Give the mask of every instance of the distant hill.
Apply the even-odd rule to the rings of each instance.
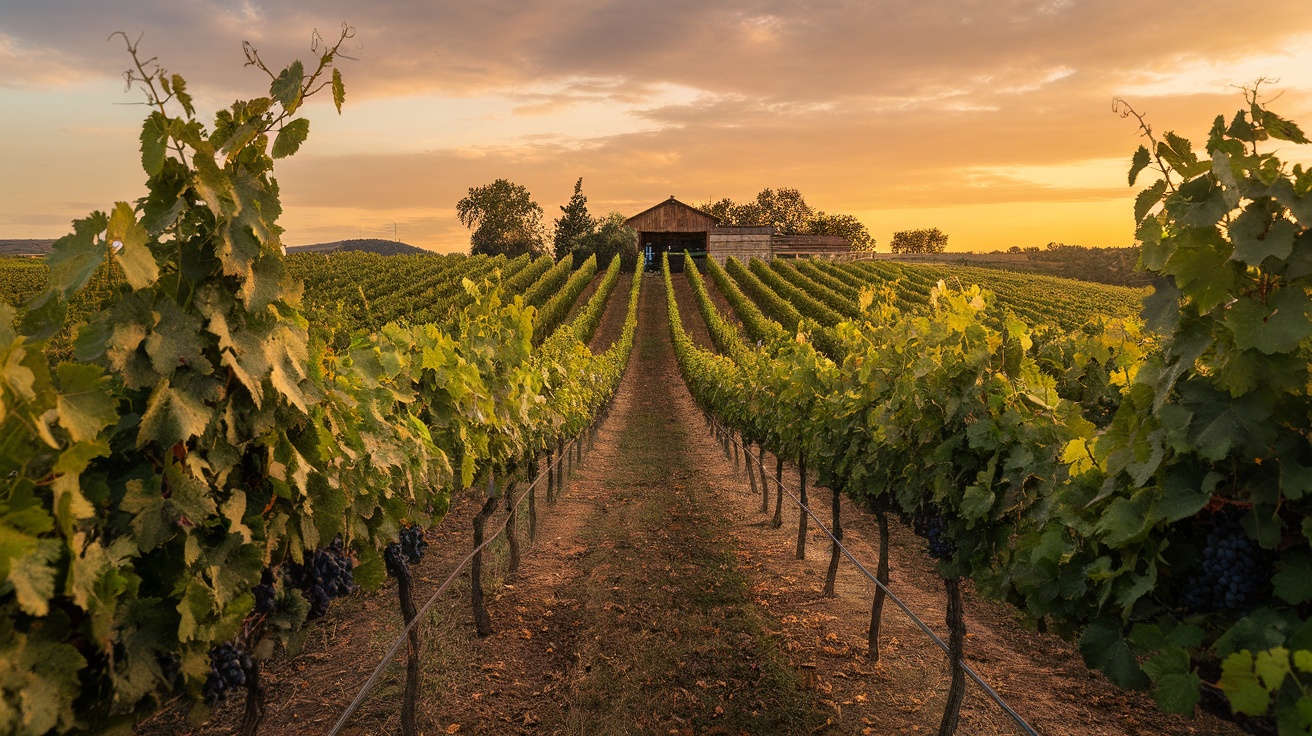
[[[366,251],[383,255],[420,254],[429,252],[424,249],[401,242],[379,239],[350,239],[339,241],[287,247],[287,253],[308,252],[331,252],[355,250]],[[50,252],[54,239],[0,239],[0,256],[28,256],[43,255]]]
[[[49,253],[55,240],[51,239],[0,239],[0,255],[23,256],[43,255]]]
[[[397,241],[378,239],[348,239],[339,241],[287,247],[287,253],[318,252],[322,253],[355,250],[371,252],[386,255],[420,254],[430,252],[421,248]]]

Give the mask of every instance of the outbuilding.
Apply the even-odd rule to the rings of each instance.
[[[730,256],[742,262],[755,258],[768,261],[774,257],[793,257],[848,252],[848,241],[840,236],[814,235],[777,235],[773,227],[767,225],[723,226],[719,218],[684,203],[672,197],[626,220],[626,224],[638,232],[640,249],[647,269],[659,269],[661,253],[671,253],[671,269],[682,271],[685,258],[690,258],[702,268],[707,257],[713,258],[722,266]]]

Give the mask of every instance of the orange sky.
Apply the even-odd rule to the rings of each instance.
[[[1213,117],[1243,105],[1237,87],[1268,76],[1276,110],[1312,129],[1312,1],[1272,0],[1263,4],[1262,23],[1240,18],[1233,2],[1148,3],[1119,0],[855,0],[840,2],[661,0],[491,0],[423,3],[324,0],[293,9],[271,2],[125,0],[106,5],[102,0],[8,0],[0,12],[0,238],[53,238],[67,232],[70,219],[144,193],[136,143],[143,110],[118,76],[128,61],[120,42],[104,40],[114,30],[144,33],[142,48],[188,80],[202,110],[268,92],[259,74],[242,66],[241,40],[250,39],[269,63],[307,57],[311,28],[333,32],[344,18],[359,30],[346,63],[347,103],[340,118],[325,103],[307,105],[312,135],[298,155],[278,165],[288,244],[390,236],[441,252],[468,249],[468,233],[455,218],[454,205],[467,189],[503,177],[527,186],[552,220],[581,175],[592,213],[635,213],[673,194],[689,204],[725,196],[745,200],[764,187],[798,187],[816,209],[854,214],[866,223],[883,251],[893,230],[935,226],[950,234],[950,249],[982,250],[1060,242],[1105,246],[1130,245],[1133,191],[1124,185],[1129,158],[1138,142],[1135,126],[1111,112],[1112,96],[1126,97],[1162,131],[1174,129],[1200,143]],[[1288,147],[1292,158],[1312,163],[1312,146]]]

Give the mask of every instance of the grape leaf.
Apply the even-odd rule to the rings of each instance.
[[[1284,119],[1275,113],[1268,110],[1262,110],[1261,124],[1270,137],[1300,144],[1308,144],[1309,140],[1298,125],[1292,121]]]
[[[1295,605],[1312,600],[1312,557],[1305,553],[1286,553],[1277,564],[1279,570],[1272,578],[1272,584],[1276,595],[1283,600]]]
[[[111,242],[111,246],[129,284],[134,289],[141,289],[153,284],[158,277],[159,271],[158,265],[148,243],[148,234],[144,226],[139,223],[131,206],[125,202],[117,202],[110,216],[107,227],[107,239]]]
[[[51,252],[46,258],[46,263],[49,268],[49,283],[52,290],[67,298],[84,287],[103,260],[106,249],[96,246],[94,239],[108,227],[108,216],[96,211],[86,218],[74,221],[74,232],[59,239],[53,244]],[[31,306],[40,306],[44,301],[44,297],[39,297]]]
[[[1141,223],[1152,208],[1161,201],[1162,197],[1166,190],[1166,180],[1158,180],[1154,184],[1140,192],[1136,197],[1134,208],[1135,223]]]
[[[1266,305],[1252,298],[1242,298],[1230,307],[1223,321],[1234,337],[1236,347],[1243,349],[1256,349],[1267,355],[1290,353],[1296,350],[1302,341],[1312,333],[1312,314],[1308,314],[1312,303],[1303,288],[1283,287],[1270,296]]]
[[[299,61],[295,61],[286,68],[271,82],[270,95],[279,102],[288,113],[292,112],[299,106],[301,95],[301,87],[304,76],[303,64]]]
[[[1139,173],[1151,163],[1151,155],[1148,149],[1144,146],[1140,145],[1135,152],[1132,159],[1132,164],[1128,176],[1128,186],[1134,186]],[[1141,217],[1135,219],[1142,219]]]
[[[332,96],[337,112],[341,114],[341,108],[345,99],[345,91],[340,70],[334,67],[332,74],[331,82]]]
[[[166,377],[159,382],[151,393],[139,427],[136,447],[141,448],[152,442],[163,448],[170,448],[180,442],[185,442],[193,437],[203,434],[211,416],[211,410],[196,398],[170,385]]]
[[[1277,216],[1274,220],[1270,200],[1258,200],[1250,204],[1229,226],[1228,233],[1235,246],[1231,258],[1253,266],[1259,266],[1269,257],[1284,259],[1290,255],[1299,227],[1285,218]]]
[[[62,362],[57,369],[61,389],[57,399],[57,407],[60,423],[70,435],[74,442],[88,442],[94,440],[104,428],[118,419],[116,400],[110,395],[101,369],[95,366]]]
[[[151,176],[158,174],[163,168],[167,152],[168,136],[168,128],[166,119],[162,113],[157,111],[150,114],[144,122],[140,136],[143,169]]]
[[[1261,715],[1265,713],[1270,703],[1269,693],[1260,683],[1254,669],[1254,657],[1247,649],[1228,656],[1222,663],[1222,676],[1218,684],[1226,694],[1234,711],[1248,715]]]
[[[295,154],[308,135],[309,123],[308,118],[298,118],[284,125],[276,135],[272,149],[271,155],[275,160]]]
[[[1121,687],[1133,689],[1143,689],[1148,686],[1149,680],[1145,672],[1141,669],[1122,634],[1119,627],[1105,622],[1096,622],[1089,625],[1085,630],[1079,641],[1079,647],[1087,665],[1105,673],[1111,681]]]
[[[1144,661],[1143,668],[1156,685],[1155,698],[1164,713],[1192,714],[1200,698],[1201,679],[1192,669],[1188,653],[1184,649],[1177,647],[1170,647]]]

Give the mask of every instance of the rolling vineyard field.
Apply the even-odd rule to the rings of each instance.
[[[620,281],[618,258],[600,275],[595,256],[574,270],[571,258],[283,253],[274,162],[295,153],[309,134],[301,105],[315,93],[329,94],[340,113],[346,90],[334,63],[350,29],[332,45],[316,46],[314,63],[269,70],[269,94],[235,103],[204,126],[182,79],[131,53],[150,112],[140,136],[149,196],[76,221],[43,264],[0,260],[0,478],[1,649],[0,732],[34,734],[127,729],[177,695],[187,696],[199,721],[224,699],[245,695],[248,729],[261,719],[260,665],[344,597],[396,578],[402,591],[454,498],[477,497],[487,514],[569,440],[590,431],[617,393],[634,347],[643,277],[632,278],[621,336],[603,351],[588,348]],[[1312,174],[1255,149],[1267,137],[1306,144],[1301,130],[1252,101],[1230,124],[1218,117],[1202,159],[1174,133],[1135,154],[1130,183],[1151,166],[1161,175],[1136,202],[1143,267],[1157,279],[1151,292],[962,267],[869,263],[708,261],[708,280],[691,268],[684,276],[710,345],[689,338],[668,264],[664,274],[669,343],[645,342],[645,350],[671,349],[685,383],[721,439],[762,464],[767,451],[797,467],[799,502],[808,503],[808,479],[829,490],[837,537],[843,496],[874,512],[884,536],[878,575],[887,583],[889,518],[900,519],[925,538],[943,581],[952,681],[939,733],[955,732],[964,686],[963,578],[1039,625],[1078,641],[1086,662],[1122,687],[1149,690],[1165,713],[1223,712],[1254,732],[1312,733],[1312,377]],[[878,658],[882,592],[871,610],[870,657]],[[798,514],[797,557],[805,559],[809,516]],[[840,559],[836,540],[825,587],[831,595]],[[712,288],[731,306],[736,321],[716,308]],[[761,504],[770,505],[761,465]]]

